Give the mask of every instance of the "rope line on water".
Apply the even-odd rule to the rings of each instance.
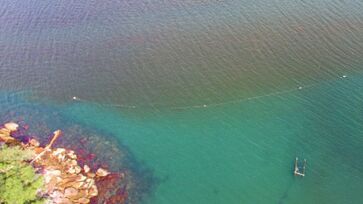
[[[281,95],[306,89],[312,88],[322,83],[323,82],[316,82],[318,83],[314,83],[307,85],[303,86],[299,86],[295,88],[281,91],[278,91],[267,94],[256,96],[244,98],[237,99],[224,102],[216,103],[205,104],[188,106],[177,106],[173,107],[161,106],[140,106],[119,104],[107,104],[97,103],[98,105],[103,106],[122,108],[132,109],[149,107],[150,108],[167,108],[173,110],[184,110],[189,109],[206,108],[211,107],[222,106],[227,104],[231,104],[240,103],[246,101],[256,100],[262,98],[274,96]],[[93,102],[90,100],[82,99],[76,96],[73,96],[72,99],[73,101],[88,102]],[[347,75],[343,75],[338,77],[341,79],[347,78]]]

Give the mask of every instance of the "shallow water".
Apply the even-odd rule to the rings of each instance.
[[[154,169],[157,177],[161,178],[161,183],[148,203],[222,203],[357,203],[361,201],[360,192],[362,188],[362,142],[363,120],[360,107],[363,101],[363,76],[328,81],[312,89],[248,101],[233,105],[177,112],[162,112],[140,119],[124,114],[116,115],[105,112],[90,113],[90,106],[76,105],[70,108],[71,114],[88,125],[102,127],[119,135],[123,142],[133,150],[136,156]],[[292,175],[294,156],[309,160],[305,179],[297,178]],[[91,118],[103,118],[102,122]]]
[[[118,1],[114,0],[65,2],[5,0],[0,3],[0,79],[2,116],[3,120],[22,115],[25,122],[42,121],[46,130],[76,125],[83,129],[96,129],[107,137],[116,138],[131,155],[130,165],[146,170],[138,173],[154,174],[143,183],[152,190],[143,203],[361,203],[362,176],[363,168],[362,156],[363,50],[363,3],[357,0],[339,1],[182,1]],[[292,176],[294,156],[308,159],[307,176],[303,179]]]

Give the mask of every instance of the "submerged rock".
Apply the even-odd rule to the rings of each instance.
[[[35,168],[40,169],[44,178],[44,188],[40,190],[40,194],[47,199],[45,203],[54,204],[80,203],[84,204],[93,202],[94,203],[104,203],[106,198],[108,204],[117,203],[123,204],[126,201],[127,193],[117,195],[116,197],[110,193],[106,193],[115,185],[116,181],[122,180],[124,178],[116,175],[122,175],[120,174],[113,174],[103,168],[98,168],[95,174],[90,167],[86,164],[81,167],[78,162],[78,155],[72,150],[61,148],[52,148],[52,145],[61,134],[61,131],[55,131],[51,141],[46,147],[41,147],[38,141],[30,138],[27,144],[22,143],[11,136],[11,133],[17,130],[19,126],[15,123],[6,123],[3,128],[0,129],[0,140],[8,144],[14,144],[33,151],[35,156],[31,162],[30,162]],[[98,196],[100,196],[97,184],[107,187],[101,190],[102,194],[99,201]]]

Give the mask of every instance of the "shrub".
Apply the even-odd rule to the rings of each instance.
[[[34,157],[34,153],[30,150],[22,149],[19,147],[8,147],[4,145],[0,147],[0,203],[11,204],[18,204],[43,203],[41,198],[37,197],[37,192],[42,188],[43,184],[43,179],[41,175],[37,174],[35,170],[27,161]]]

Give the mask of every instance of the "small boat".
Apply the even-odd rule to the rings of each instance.
[[[298,159],[296,156],[295,162],[294,175],[296,176],[300,176],[304,177],[305,175],[306,163],[306,159],[304,159],[303,168],[302,166],[302,171],[301,173],[298,165]]]

